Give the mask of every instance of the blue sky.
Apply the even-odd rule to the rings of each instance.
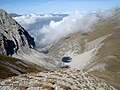
[[[120,7],[120,0],[0,0],[0,8],[5,9],[7,12],[12,13],[10,12],[15,13],[20,13],[18,14],[28,13],[53,13],[51,12],[57,13],[68,12],[78,10],[78,11],[87,12],[95,11],[100,10],[104,10],[109,9],[113,7],[117,7],[116,6]]]

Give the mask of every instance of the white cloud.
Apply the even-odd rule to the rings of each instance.
[[[87,32],[91,30],[91,28],[90,27],[95,23],[98,18],[97,19],[96,15],[84,14],[81,13],[77,11],[72,13],[68,16],[66,17],[64,17],[61,21],[55,22],[56,21],[51,21],[49,25],[45,26],[41,29],[39,30],[39,34],[37,35],[43,34],[44,36],[45,37],[39,40],[39,37],[38,39],[39,43],[37,44],[42,45],[44,45],[52,43],[58,40],[63,37],[64,37],[69,34],[72,33],[79,31],[83,32]]]
[[[30,25],[36,23],[39,18],[40,20],[43,19],[47,18],[51,18],[54,17],[50,14],[35,14],[31,13],[29,14],[23,15],[18,17],[14,17],[14,19],[20,23],[24,28],[29,28]]]
[[[81,13],[77,11],[70,13],[68,14],[70,15],[64,14],[34,14],[22,15],[24,16],[13,18],[16,19],[21,25],[22,23],[22,26],[30,32],[30,33],[35,39],[37,46],[45,46],[52,43],[57,41],[61,38],[66,36],[70,34],[78,31],[83,32],[87,32],[91,31],[91,26],[96,23],[99,19],[103,18],[104,19],[112,15],[113,9],[111,12],[110,10],[105,12],[100,12],[97,14],[89,14]]]
[[[35,23],[37,18],[40,18],[36,15],[32,14],[26,14],[28,15],[23,15],[19,17],[14,17],[14,19],[18,21],[18,22],[25,27],[27,25],[34,23]],[[25,26],[24,26],[24,25],[25,25]]]

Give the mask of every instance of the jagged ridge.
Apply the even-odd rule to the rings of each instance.
[[[13,19],[12,18],[9,14],[5,13],[7,12],[2,9],[0,9],[0,54],[9,55],[11,55],[12,56],[15,52],[16,54],[18,50],[22,48],[20,47],[34,48],[35,46],[34,38],[30,36],[28,32]]]

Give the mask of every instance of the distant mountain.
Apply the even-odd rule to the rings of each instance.
[[[13,13],[8,14],[12,17],[16,17],[23,16],[15,13]]]

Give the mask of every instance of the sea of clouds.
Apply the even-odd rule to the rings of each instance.
[[[109,10],[105,12],[93,13],[82,13],[78,11],[71,12],[66,14],[35,14],[28,14],[17,17],[15,17],[13,18],[24,27],[35,39],[35,40],[37,47],[43,47],[49,44],[51,44],[68,35],[75,32],[83,32],[83,33],[91,31],[91,27],[99,20],[102,18],[103,19],[107,18],[108,16],[110,17],[112,15],[111,10]],[[113,9],[112,11],[113,12]]]

